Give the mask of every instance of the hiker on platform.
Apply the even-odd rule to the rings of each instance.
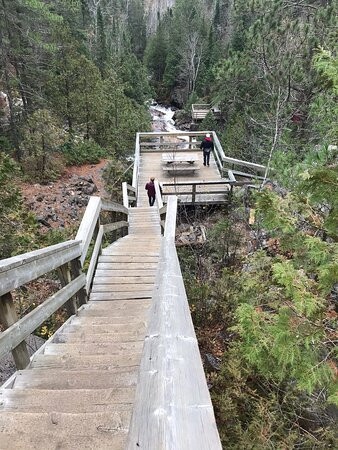
[[[204,139],[201,143],[200,147],[203,151],[203,161],[204,159],[203,165],[206,166],[206,165],[209,166],[210,164],[210,154],[214,149],[214,144],[209,133],[208,133]]]
[[[147,191],[149,201],[149,205],[152,206],[154,205],[156,196],[155,183],[155,178],[153,177],[151,177],[149,182],[146,184],[145,188]]]

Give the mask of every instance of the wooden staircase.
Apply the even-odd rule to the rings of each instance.
[[[79,309],[33,358],[27,369],[17,372],[6,389],[0,390],[0,449],[121,449],[125,447],[134,402],[135,392],[150,308],[162,240],[159,214],[157,208],[129,208],[129,234],[104,249],[99,258],[88,303]]]

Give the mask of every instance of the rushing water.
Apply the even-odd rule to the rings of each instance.
[[[176,127],[173,118],[175,112],[172,108],[163,106],[153,103],[149,108],[152,118],[152,127],[153,131],[163,132],[167,132],[180,131]]]

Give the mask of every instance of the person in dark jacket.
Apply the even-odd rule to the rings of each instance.
[[[149,205],[152,206],[154,205],[156,196],[155,183],[154,185],[155,178],[153,177],[151,177],[149,182],[146,184],[145,188],[147,191],[149,201]]]
[[[210,135],[211,134],[206,134],[206,136],[204,139],[201,143],[200,147],[203,151],[203,155],[204,163],[203,161],[204,166],[209,166],[210,164],[210,154],[212,150],[213,152],[214,146],[213,142]]]

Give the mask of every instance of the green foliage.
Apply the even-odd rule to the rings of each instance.
[[[22,148],[24,149],[23,161],[23,165],[26,175],[34,179],[45,182],[55,178],[59,176],[62,168],[57,159],[56,154],[59,147],[63,142],[65,138],[64,133],[55,117],[47,110],[37,110],[29,118],[23,132]]]
[[[22,205],[21,194],[15,183],[15,178],[18,173],[18,168],[15,162],[7,155],[0,153],[0,227],[1,231],[0,236],[0,258],[7,258],[13,255],[23,253],[34,244],[35,233],[37,228],[35,218]]]
[[[110,161],[108,163],[105,167],[102,175],[105,182],[105,190],[110,194],[112,199],[117,202],[121,203],[123,202],[122,195],[121,184],[124,180],[131,184],[132,176],[132,166],[129,161],[125,161],[114,158],[111,157]]]
[[[69,141],[62,146],[61,151],[66,160],[67,165],[73,165],[92,164],[96,164],[103,158],[107,155],[107,151],[94,141],[92,140],[84,140],[84,141],[77,143]]]

